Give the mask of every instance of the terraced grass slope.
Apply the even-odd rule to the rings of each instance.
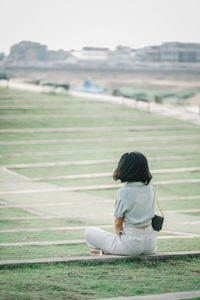
[[[146,111],[127,107],[123,105],[87,100],[66,95],[39,94],[0,88],[0,161],[1,165],[0,218],[0,242],[1,250],[0,259],[13,259],[87,255],[88,250],[83,240],[84,229],[89,225],[97,225],[112,231],[113,218],[112,214],[116,192],[119,184],[112,181],[112,174],[121,155],[125,152],[135,150],[141,151],[148,157],[153,175],[153,181],[161,206],[165,212],[166,219],[163,232],[158,233],[159,251],[174,251],[197,250],[200,236],[200,189],[200,128],[192,124]],[[37,242],[49,242],[49,245],[29,245]],[[15,243],[23,243],[20,247]]]

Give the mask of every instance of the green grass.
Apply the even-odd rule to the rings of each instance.
[[[58,218],[54,218],[52,219],[46,219],[26,220],[8,220],[10,221],[4,220],[0,220],[0,227],[2,230],[5,229],[14,229],[33,228],[44,228],[59,227],[76,226],[89,225],[89,223],[88,222],[84,222],[84,223],[79,220],[75,219],[64,218],[62,219]]]
[[[83,111],[84,114],[82,115],[82,102],[78,106],[76,102],[76,109],[72,110],[68,108],[68,105],[63,106],[63,105],[59,107],[61,108],[53,107],[49,109],[48,106],[43,107],[39,105],[38,108],[34,109],[19,108],[17,109],[3,109],[2,110],[0,106],[0,114],[3,116],[8,115],[6,116],[14,115],[17,120],[20,116],[22,120],[24,116],[30,116],[30,119],[34,119],[35,116],[44,115],[58,115],[58,119],[63,115],[67,115],[69,119],[76,119],[80,121],[79,119],[93,119],[97,118],[99,120],[106,119],[108,118],[113,119],[112,105],[97,106],[91,110],[90,109]],[[130,119],[129,123],[133,118],[137,120],[142,113],[136,109],[135,112],[133,110],[132,114],[126,109],[114,109],[115,113],[115,118],[118,118],[120,120],[125,117]],[[149,116],[147,112],[144,113],[147,114],[147,120],[150,120]],[[89,105],[91,104],[86,102],[85,105]]]
[[[0,233],[0,239],[1,243],[19,242],[46,241],[66,240],[70,240],[83,239],[84,235],[84,230],[60,230],[58,231],[51,231],[31,232],[27,232],[7,233]]]
[[[1,286],[3,287],[2,298],[6,300],[27,299],[63,299],[80,300],[95,299],[111,297],[127,296],[151,294],[197,290],[199,289],[199,268],[200,262],[199,258],[190,258],[184,259],[169,260],[167,264],[164,262],[158,262],[120,261],[113,263],[106,264],[98,263],[85,263],[51,264],[31,266],[22,266],[15,268],[4,268],[1,272]]]
[[[194,209],[200,209],[200,196],[199,199],[185,200],[174,200],[164,201],[160,201],[163,210],[171,210]]]
[[[0,209],[0,218],[4,218],[9,217],[7,218],[18,217],[32,217],[36,215],[34,214],[33,214],[20,208],[2,208],[4,209]]]
[[[0,260],[11,259],[24,259],[38,258],[59,257],[81,256],[88,255],[89,249],[86,244],[74,244],[66,245],[63,244],[59,245],[52,245],[42,246],[38,245],[34,246],[17,246],[1,247],[0,258]]]
[[[149,161],[150,170],[151,169],[156,169],[173,168],[182,168],[191,167],[195,167],[199,165],[200,159],[191,158],[179,159],[175,160],[165,159],[164,156],[162,161]]]
[[[194,216],[200,216],[200,212],[188,212],[186,213],[183,214]]]
[[[96,118],[86,119],[76,118],[72,119],[72,118],[68,119],[68,117],[56,119],[52,119],[51,117],[47,119],[40,118],[34,119],[35,118],[21,119],[22,120],[16,119],[4,119],[0,120],[0,126],[2,129],[5,128],[43,128],[41,127],[47,128],[51,127],[55,128],[64,127],[78,127],[82,126],[87,127],[93,126],[95,127],[102,126],[102,121],[104,126],[132,126],[137,125],[141,122],[141,118],[132,118],[116,117],[112,118],[108,116],[104,118]],[[152,117],[152,116],[148,118],[144,118],[143,125],[165,125],[169,124],[169,120],[169,119],[164,120],[160,117]],[[170,123],[176,125],[180,125],[180,121],[176,121],[172,120]]]
[[[182,184],[160,185],[161,186],[157,185],[155,186],[155,190],[158,197],[161,196],[166,196],[164,197],[171,196],[195,196],[200,194],[199,191],[199,183],[184,183]],[[117,188],[116,189],[112,189],[92,190],[87,191],[87,193],[92,195],[96,195],[109,199],[114,199],[116,198]]]
[[[171,223],[164,224],[163,229],[164,230],[171,231],[171,232],[175,231],[179,232],[188,233],[199,234],[200,236],[200,224],[190,224],[188,223],[184,224],[184,219],[183,217],[182,223],[176,222],[169,224]],[[200,247],[197,247],[197,251],[199,248]],[[191,220],[194,221],[194,220],[195,219]],[[196,221],[198,221],[197,219]],[[171,233],[170,234],[171,236]],[[178,243],[178,240],[177,241]]]
[[[186,196],[199,195],[199,183],[185,183],[183,184],[175,184],[159,186],[156,186],[155,190],[156,190],[158,195],[163,196]]]
[[[182,173],[164,173],[156,174],[158,173],[153,174],[153,181],[170,180],[174,180],[178,179],[182,180],[189,179],[199,179],[200,177],[200,171],[196,171],[188,172],[186,171]],[[199,164],[200,166],[200,163]]]

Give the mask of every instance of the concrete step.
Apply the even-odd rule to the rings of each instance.
[[[101,299],[97,299],[100,300],[161,300],[159,299],[166,300],[171,300],[196,299],[200,299],[200,290],[196,290],[198,291],[193,291],[169,293],[158,294],[148,295],[139,296],[125,297],[107,298]]]
[[[44,258],[34,259],[2,260],[0,261],[0,265],[9,265],[30,264],[48,263],[69,262],[94,262],[98,261],[107,262],[113,262],[117,260],[167,260],[172,258],[181,257],[189,257],[200,256],[200,251],[185,251],[183,252],[168,252],[158,253],[150,255],[143,255],[135,257],[134,256],[130,256],[108,255],[96,255],[90,256],[68,257],[62,257]]]

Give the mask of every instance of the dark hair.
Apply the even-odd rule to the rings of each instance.
[[[113,174],[113,178],[115,181],[119,179],[122,182],[142,182],[148,185],[152,178],[152,176],[149,170],[148,162],[147,159],[142,153],[138,152],[130,152],[122,155],[118,164],[117,168],[114,172]]]

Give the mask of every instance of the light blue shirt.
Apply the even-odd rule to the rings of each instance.
[[[115,204],[114,216],[118,218],[124,217],[124,223],[125,227],[140,227],[150,225],[151,221],[155,214],[155,198],[153,188],[151,184],[146,185],[141,182],[128,182],[123,187],[118,190],[117,197]]]

